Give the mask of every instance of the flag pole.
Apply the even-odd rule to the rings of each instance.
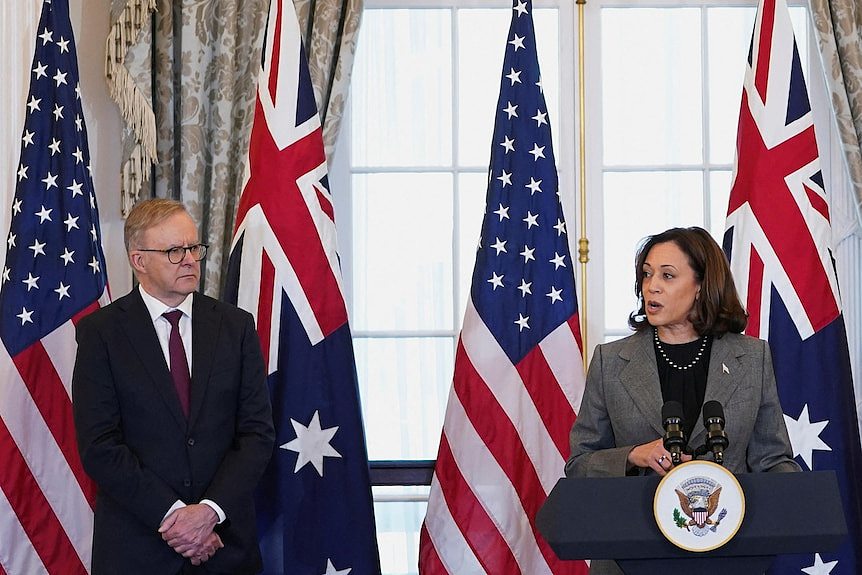
[[[580,237],[578,241],[578,256],[581,273],[581,314],[582,360],[586,371],[588,352],[588,321],[587,264],[589,260],[589,241],[587,237],[586,220],[586,146],[585,113],[585,35],[584,28],[586,0],[575,0],[578,7],[578,109],[579,137],[578,155],[579,161]]]

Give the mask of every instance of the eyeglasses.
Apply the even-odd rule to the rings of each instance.
[[[167,254],[168,260],[173,264],[178,264],[182,262],[185,257],[186,252],[190,253],[195,261],[201,261],[207,254],[208,245],[200,243],[189,246],[179,246],[166,249],[139,249],[136,251],[151,252],[155,252]]]

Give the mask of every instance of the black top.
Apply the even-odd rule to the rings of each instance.
[[[684,344],[669,344],[658,341],[654,334],[654,346],[663,401],[676,401],[683,405],[684,420],[683,425],[686,438],[689,439],[698,422],[705,394],[712,340],[708,335]]]

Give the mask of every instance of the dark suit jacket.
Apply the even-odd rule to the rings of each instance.
[[[179,499],[190,504],[208,498],[223,508],[228,520],[216,528],[225,546],[204,564],[204,573],[256,574],[261,568],[254,513],[253,492],[273,452],[274,430],[262,356],[252,317],[244,311],[195,292],[192,315],[192,376],[189,420],[184,417],[154,327],[138,289],[81,320],[77,326],[78,350],[72,385],[73,408],[79,448],[84,468],[98,485],[93,544],[93,575],[175,575],[185,562],[161,538],[157,530],[168,509]]]
[[[645,330],[623,339],[596,347],[589,369],[583,400],[570,436],[571,455],[566,465],[566,476],[625,476],[628,454],[634,446],[661,438],[664,433],[661,420],[662,396],[651,330]],[[704,401],[718,400],[724,408],[729,445],[724,454],[724,467],[735,473],[769,471],[799,471],[799,467],[795,462],[777,394],[770,349],[765,341],[738,334],[729,333],[713,340]],[[615,563],[608,561],[592,561],[590,574],[622,574]],[[701,416],[689,441],[692,449],[704,444],[706,433]]]

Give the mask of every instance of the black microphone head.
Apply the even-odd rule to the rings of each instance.
[[[684,416],[684,411],[680,402],[674,401],[668,401],[663,405],[661,413],[663,423],[670,419],[677,419],[682,420]]]
[[[723,421],[725,417],[722,405],[718,401],[712,400],[704,403],[703,406],[703,419],[704,425],[708,425],[708,420],[717,418]]]

